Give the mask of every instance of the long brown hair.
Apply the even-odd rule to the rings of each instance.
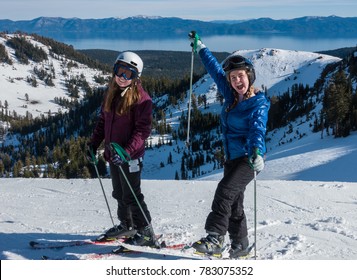
[[[104,105],[104,112],[110,112],[112,108],[112,103],[115,96],[119,94],[123,95],[121,98],[119,103],[116,109],[116,113],[119,115],[123,115],[129,112],[130,107],[135,104],[140,100],[140,93],[138,87],[139,79],[133,79],[131,84],[123,90],[119,87],[115,80],[115,75],[113,75],[112,79],[109,85]]]

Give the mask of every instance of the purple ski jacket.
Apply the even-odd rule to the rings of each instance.
[[[120,116],[114,112],[121,97],[119,93],[113,100],[111,112],[104,112],[104,107],[102,104],[100,115],[93,133],[90,142],[94,149],[98,149],[98,148],[103,140],[105,141],[105,146],[104,157],[108,162],[110,159],[110,152],[108,145],[113,142],[118,144],[125,149],[132,159],[137,159],[144,156],[145,150],[145,141],[149,136],[151,132],[152,116],[152,101],[150,96],[142,87],[140,83],[138,83],[138,89],[142,98],[138,103],[133,105],[128,113]]]

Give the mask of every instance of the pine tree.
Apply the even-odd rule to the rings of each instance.
[[[0,161],[0,177],[3,177],[4,171],[5,173],[5,168],[3,163],[1,159]]]
[[[335,137],[348,136],[350,132],[350,116],[352,96],[352,92],[350,83],[347,79],[345,74],[343,70],[339,70],[334,76],[331,80],[331,82],[325,90],[324,105],[324,110],[325,116],[328,124],[334,126],[334,131]]]

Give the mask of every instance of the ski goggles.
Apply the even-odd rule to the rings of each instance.
[[[114,65],[114,74],[118,77],[122,77],[126,80],[130,80],[134,79],[138,77],[138,73],[136,69],[135,68],[122,64],[118,63]]]
[[[241,56],[236,56],[234,57],[229,58],[224,62],[223,66],[223,70],[226,72],[235,69],[243,68],[247,67],[252,66],[251,62],[247,59]]]

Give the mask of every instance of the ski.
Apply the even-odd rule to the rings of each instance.
[[[174,252],[178,253],[187,245],[183,243],[170,245],[166,245],[164,241],[161,244],[162,248],[155,248],[144,246],[138,246],[125,244],[121,245],[113,250],[109,252],[92,254],[88,255],[85,259],[89,260],[102,259],[115,256],[137,254],[142,255],[140,254],[152,255],[150,254],[160,255],[165,258],[173,257],[177,258],[178,257],[186,258],[189,256],[179,256],[176,254],[171,253]]]
[[[139,247],[143,250],[132,250],[128,249],[120,251],[121,252],[116,251],[114,254],[113,250],[112,250],[108,252],[103,252],[86,254],[76,255],[63,256],[59,257],[52,257],[45,255],[44,255],[40,258],[43,260],[80,260],[78,259],[87,260],[95,260],[106,259],[110,257],[113,257],[123,255],[132,255],[130,254],[136,255],[145,254],[143,247]],[[166,248],[173,250],[181,250],[187,244],[176,244],[172,245],[162,245]],[[165,257],[164,253],[162,257]],[[118,247],[122,247],[121,245]],[[134,247],[138,247],[140,246],[136,246]],[[150,247],[145,247],[148,248]]]
[[[119,254],[116,254],[111,251],[109,252],[104,252],[94,253],[84,254],[70,255],[62,256],[58,256],[52,257],[54,256],[43,255],[41,256],[41,260],[95,260],[106,259],[110,257],[116,256]],[[129,251],[124,254],[141,254],[141,252],[135,251]]]
[[[89,245],[102,245],[114,243],[114,242],[119,241],[123,242],[126,239],[122,238],[118,239],[119,238],[110,238],[112,239],[101,240],[99,241],[95,239],[72,240],[64,241],[58,240],[54,241],[48,240],[50,241],[45,241],[41,240],[37,241],[30,241],[29,244],[31,248],[36,249],[59,249],[67,247],[71,247]]]
[[[228,252],[229,246],[226,246],[221,254],[216,254],[212,255],[195,252],[197,251],[189,245],[183,243],[170,245],[166,245],[164,241],[161,244],[162,248],[155,248],[144,246],[139,246],[127,244],[120,242],[118,247],[108,252],[102,252],[86,254],[65,256],[63,257],[56,257],[42,256],[41,260],[76,260],[80,259],[89,260],[96,260],[105,259],[117,256],[122,256],[134,254],[145,255],[144,257],[151,258],[157,258],[157,256],[168,259],[185,259],[208,260],[231,260],[234,258],[230,258]],[[254,256],[251,254],[255,245],[256,244],[252,244],[248,249],[247,255],[238,257],[233,259],[239,260],[250,259],[254,259]],[[156,257],[153,255],[157,255]]]
[[[95,239],[72,240],[67,240],[69,241],[63,240],[53,240],[46,241],[42,240],[38,241],[30,241],[29,244],[31,248],[36,249],[59,249],[67,247],[71,247],[89,245],[104,245],[111,244],[117,242],[123,242],[127,239],[126,237],[116,238],[104,238],[101,236]],[[161,234],[155,236],[157,240],[161,239],[163,235]]]
[[[128,253],[140,253],[150,255],[160,255],[166,258],[172,258],[179,259],[181,258],[190,259],[207,260],[221,258],[221,256],[215,255],[199,254],[194,251],[196,250],[192,248],[191,245],[185,244],[180,244],[164,246],[160,248],[155,248],[144,246],[138,246],[127,244],[122,244],[117,248],[111,251],[111,255],[124,255]]]

